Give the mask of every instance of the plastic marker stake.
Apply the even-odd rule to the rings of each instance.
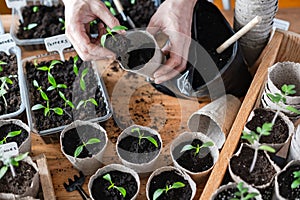
[[[277,29],[286,30],[286,32],[289,28],[290,24],[290,22],[283,20],[275,18],[273,20],[273,28]]]
[[[221,53],[225,50],[232,44],[235,42],[241,37],[249,31],[256,25],[261,22],[262,18],[259,16],[257,16],[254,18],[242,28],[232,36],[216,49],[217,53]]]
[[[65,61],[65,59],[63,54],[63,50],[67,48],[70,48],[72,45],[67,38],[65,34],[60,34],[62,35],[52,36],[54,37],[45,38],[44,42],[47,50],[49,52],[57,51],[59,53],[61,61]]]
[[[21,10],[21,8],[27,5],[26,0],[6,0],[6,4],[8,8],[16,9],[19,15],[19,17],[22,24],[24,22]]]
[[[4,51],[7,55],[11,55],[10,54],[9,50],[14,47],[16,46],[16,44],[12,37],[9,33],[5,34],[0,35],[0,51]]]

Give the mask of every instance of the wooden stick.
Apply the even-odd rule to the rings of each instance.
[[[257,16],[254,18],[249,22],[242,28],[232,36],[216,49],[217,53],[221,53],[225,50],[232,44],[235,42],[241,37],[249,31],[257,24],[261,22],[262,18],[259,16]]]

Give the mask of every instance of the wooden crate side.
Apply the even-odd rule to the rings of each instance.
[[[261,60],[262,60],[255,75],[241,107],[236,119],[231,129],[227,139],[220,154],[219,159],[214,168],[208,180],[201,196],[199,200],[209,200],[211,196],[217,189],[221,184],[227,169],[229,160],[233,153],[234,153],[239,141],[245,123],[250,113],[255,105],[260,94],[261,89],[260,89],[264,82],[267,74],[267,68],[272,65],[277,61],[277,57],[284,34],[279,32],[275,32],[273,38],[270,42],[266,47],[265,53]]]
[[[287,61],[300,62],[300,47],[299,49],[300,41],[300,34],[295,33],[293,32],[289,32],[277,30],[281,33],[286,37],[284,37],[277,57],[277,61],[280,62]]]

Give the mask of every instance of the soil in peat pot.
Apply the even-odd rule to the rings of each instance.
[[[157,156],[161,147],[161,144],[159,140],[158,136],[150,134],[148,131],[144,130],[141,131],[144,133],[144,137],[151,136],[155,139],[158,145],[158,147],[154,147],[156,146],[148,140],[146,139],[142,139],[139,145],[139,141],[138,135],[136,132],[132,133],[134,135],[128,135],[120,140],[120,141],[117,148],[121,157],[127,161],[138,164],[145,163],[149,162]]]
[[[229,188],[221,192],[217,195],[216,196],[213,200],[230,200],[234,198],[240,199],[234,194],[237,192],[239,192],[237,188]],[[250,198],[252,199],[248,199],[250,200],[254,200],[257,198]],[[245,195],[246,197],[246,194]]]
[[[64,25],[63,23],[59,21],[59,18],[64,19],[64,6],[60,4],[56,6],[47,7],[49,6],[39,5],[25,6],[22,10],[22,14],[24,21],[24,23],[20,23],[17,34],[17,37],[21,39],[25,39],[42,38],[50,37],[55,35],[62,34],[65,32]],[[27,28],[29,24],[36,24],[38,25],[29,30],[25,29]],[[35,13],[35,9],[37,10]]]
[[[175,158],[178,164],[184,168],[192,172],[198,173],[199,172],[205,171],[209,169],[213,166],[213,158],[210,152],[210,149],[206,147],[200,149],[200,151],[196,156],[195,154],[195,150],[190,150],[180,153],[180,152],[184,146],[190,144],[196,148],[198,144],[200,147],[203,143],[200,139],[195,139],[192,141],[180,143],[174,150],[172,154],[176,156]]]
[[[6,124],[0,127],[0,140],[1,140],[5,137],[6,137],[9,132],[18,131],[22,130],[20,131],[22,132],[18,135],[13,137],[10,137],[6,139],[6,143],[12,142],[16,142],[19,147],[28,137],[29,136],[27,131],[21,127],[17,125],[13,124]]]
[[[230,164],[232,172],[236,175],[241,177],[244,181],[248,183],[248,184],[261,185],[265,184],[271,181],[276,173],[275,169],[271,164],[264,153],[260,149],[258,152],[257,160],[254,168],[252,172],[250,174],[250,167],[253,159],[254,151],[254,150],[249,147],[244,146],[241,151],[239,155],[240,156],[233,156],[230,160]]]
[[[0,180],[0,193],[11,193],[20,195],[24,193],[28,187],[30,187],[33,178],[36,172],[35,168],[34,167],[23,161],[19,161],[19,167],[14,167],[14,168],[16,175],[17,176],[13,177],[11,172],[9,169],[6,173]],[[2,167],[2,163],[1,162],[0,167],[1,168]]]
[[[9,89],[5,88],[7,92],[4,96],[6,100],[7,104],[7,107],[5,104],[3,97],[0,97],[0,115],[9,114],[7,113],[12,113],[20,109],[21,102],[20,87],[19,89],[18,77],[12,77],[9,79],[11,79],[13,83],[11,84],[7,83],[8,88]],[[1,65],[2,69],[3,69],[0,73],[0,77],[18,76],[17,56],[14,54],[8,55],[4,52],[0,52],[0,60],[8,64]]]
[[[137,191],[138,186],[135,179],[131,174],[119,171],[114,170],[100,176],[95,179],[94,178],[93,184],[91,190],[91,196],[96,200],[129,200],[134,196]],[[126,194],[125,199],[122,195],[118,190],[114,188],[108,189],[109,185],[110,187],[110,182],[104,179],[103,176],[109,173],[112,181],[116,187],[122,187],[126,190]]]
[[[79,126],[75,128],[71,129],[66,132],[62,141],[62,145],[65,153],[71,156],[74,156],[75,151],[78,146],[83,144],[83,142],[87,142],[89,139],[94,138],[100,139],[101,143],[90,144],[86,146],[83,147],[83,151],[79,154],[78,158],[82,158],[91,157],[96,154],[102,150],[106,142],[106,139],[104,133],[94,127],[87,125],[82,125],[84,126]]]
[[[275,124],[274,124],[272,129],[270,132],[272,133],[268,136],[263,136],[261,137],[259,142],[262,143],[272,144],[279,143],[284,143],[287,139],[289,135],[288,131],[289,131],[287,124],[284,121],[279,115],[275,120]],[[256,131],[256,127],[262,127],[263,124],[267,122],[271,122],[275,114],[275,112],[264,110],[266,109],[264,109],[259,108],[254,110],[254,116],[246,125],[247,128],[252,131]]]
[[[75,107],[74,109],[73,109],[65,103],[56,90],[46,91],[51,85],[48,80],[48,76],[46,71],[41,71],[36,68],[50,65],[51,61],[42,61],[38,66],[34,66],[34,63],[30,62],[26,62],[25,66],[26,70],[26,75],[28,83],[29,95],[31,107],[37,104],[41,104],[46,105],[46,101],[41,96],[40,92],[33,86],[33,81],[36,80],[48,97],[50,106],[52,108],[58,107],[63,109],[64,111],[63,115],[58,115],[51,111],[49,115],[45,116],[44,113],[44,109],[37,110],[33,111],[35,119],[34,122],[37,130],[44,130],[69,124],[75,120],[86,120],[104,116],[108,113],[103,92],[100,89],[99,83],[90,62],[86,62],[83,66],[80,57],[76,64],[78,68],[79,74],[77,77],[73,71],[74,61],[72,57],[61,64],[57,64],[50,70],[57,84],[65,84],[68,88],[59,88],[59,91],[63,93],[67,100],[71,100]],[[80,86],[80,79],[82,71],[86,68],[89,68],[88,72],[84,79],[86,85],[86,89],[84,92]],[[80,101],[90,99],[88,98],[93,98],[97,101],[98,106],[88,102],[85,108],[83,104],[79,109],[75,109]]]
[[[107,48],[116,53],[117,57],[117,58],[122,64],[125,68],[137,70],[141,68],[154,56],[155,50],[155,44],[153,43],[146,43],[142,44],[143,42],[142,40],[141,42],[141,46],[138,48],[128,52],[128,48],[132,46],[129,39],[121,35],[115,35],[114,38],[110,37],[106,40],[105,44],[106,48]]]
[[[181,182],[185,184],[185,187],[169,190],[166,194],[165,192],[161,195],[159,199],[162,200],[168,200],[172,199],[181,200],[186,200],[190,199],[192,194],[192,190],[187,180],[184,179],[177,171],[173,170],[171,171],[165,171],[156,176],[153,177],[150,183],[149,191],[149,195],[150,199],[153,199],[153,195],[156,190],[159,189],[164,189],[167,185],[171,185],[176,182]]]
[[[298,171],[300,170],[300,166],[296,165],[295,165],[287,168],[286,171],[282,172],[278,177],[279,189],[281,196],[287,199],[292,200],[299,200],[300,198],[300,186],[294,189],[291,188],[292,183],[295,179],[293,173],[293,172]]]

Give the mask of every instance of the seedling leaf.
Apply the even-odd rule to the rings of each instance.
[[[110,174],[107,174],[103,176],[103,180],[104,179],[110,182],[111,184],[111,178]]]
[[[63,109],[62,109],[58,107],[54,108],[53,109],[53,110],[56,114],[61,115],[63,114]]]
[[[91,138],[91,140],[90,138],[86,144],[87,145],[88,144],[92,144],[99,143],[102,141],[100,139],[96,138]]]
[[[158,147],[157,141],[153,138],[153,137],[149,136],[145,138],[150,141],[157,149]]]
[[[172,188],[176,188],[174,189],[185,187],[185,184],[181,182],[175,182],[172,186]]]
[[[94,98],[90,98],[89,101],[96,106],[98,106],[98,104]]]
[[[22,131],[20,130],[16,131],[13,131],[8,133],[7,138],[14,137],[21,134]]]
[[[101,41],[100,39],[102,47],[105,47],[105,43],[107,36],[106,34],[105,34],[101,36]]]
[[[164,189],[158,189],[154,192],[153,196],[153,200],[155,200],[160,196],[161,196],[164,191]]]
[[[195,147],[189,144],[187,145],[186,145],[181,149],[180,153],[190,150],[194,149]]]
[[[0,170],[0,179],[4,176],[8,169],[8,166],[3,166]]]
[[[18,162],[24,159],[28,156],[29,152],[25,152],[27,153],[21,154],[19,155],[14,158],[14,160]]]
[[[77,147],[74,153],[74,157],[77,158],[79,156],[83,149],[83,145],[81,145]]]
[[[287,106],[286,109],[299,115],[300,115],[300,111],[295,108],[291,106]]]
[[[30,109],[34,111],[35,110],[37,110],[45,108],[46,107],[41,104],[37,104],[35,105]]]
[[[261,150],[267,151],[271,153],[275,153],[276,152],[275,149],[269,146],[265,145],[261,145],[259,148]]]
[[[48,71],[48,67],[46,66],[41,66],[43,67],[39,67],[36,69],[43,71]]]
[[[119,187],[115,186],[116,189],[121,193],[124,198],[126,197],[126,191],[123,187]]]
[[[119,25],[121,26],[116,26],[111,29],[111,32],[116,32],[122,30],[127,30],[127,27],[123,26]]]

